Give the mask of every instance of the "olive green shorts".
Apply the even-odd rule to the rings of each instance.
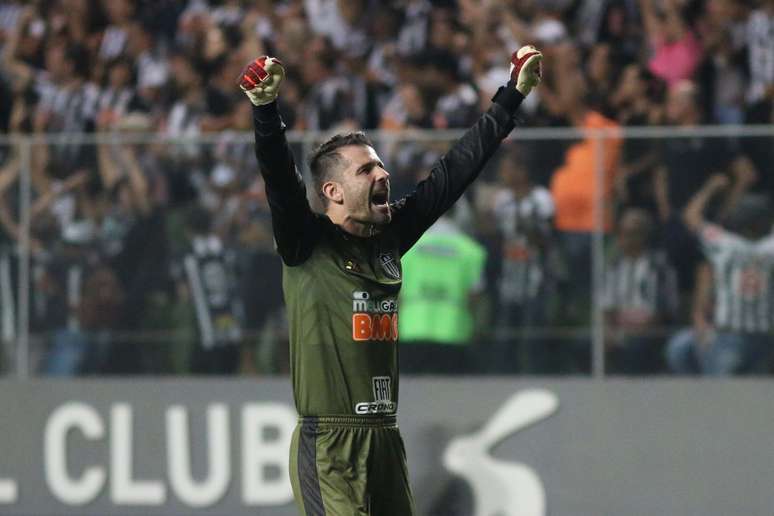
[[[367,416],[337,417],[302,417],[292,436],[290,463],[291,482],[295,499],[302,516],[414,516],[415,510],[409,484],[405,450],[394,416],[379,417]]]

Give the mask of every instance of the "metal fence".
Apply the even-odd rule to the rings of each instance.
[[[252,152],[251,133],[204,134],[180,137],[125,132],[105,134],[8,135],[0,137],[0,151],[3,160],[0,190],[2,210],[0,284],[2,305],[3,371],[24,378],[41,374],[83,374],[83,362],[92,362],[86,373],[186,373],[197,348],[207,351],[230,349],[216,359],[230,363],[223,370],[281,373],[285,371],[283,317],[261,298],[264,290],[277,289],[278,261],[271,262],[270,224]],[[700,187],[689,174],[704,179],[712,172],[725,172],[735,180],[744,175],[734,161],[746,158],[754,171],[749,190],[770,188],[774,126],[708,126],[689,128],[647,127],[601,130],[561,128],[517,129],[487,166],[453,217],[457,227],[480,240],[495,265],[482,272],[488,279],[482,300],[471,309],[484,329],[476,334],[471,353],[482,357],[475,372],[542,373],[530,369],[497,370],[498,354],[510,345],[520,349],[513,360],[541,361],[554,352],[567,355],[562,365],[551,365],[546,372],[557,374],[588,374],[600,379],[611,371],[605,362],[610,355],[611,307],[605,299],[607,273],[616,244],[613,229],[623,207],[635,204],[654,209],[656,246],[670,243],[671,234],[662,232],[678,214],[659,214],[658,193],[650,191],[660,174],[690,194]],[[503,259],[502,213],[493,208],[502,201],[508,167],[525,167],[535,183],[555,195],[556,210],[580,211],[594,221],[588,231],[562,229],[557,214],[550,238],[558,252],[556,269],[538,274],[551,279],[551,290],[541,301],[552,315],[539,317],[537,323],[514,324],[502,302]],[[391,173],[394,197],[405,193],[462,132],[456,131],[369,132],[369,136]],[[198,266],[188,257],[198,230],[196,213],[209,215],[208,232],[220,239],[232,277],[227,295],[233,297],[227,308],[205,307],[190,268]],[[669,317],[655,317],[639,333],[663,342],[681,327],[688,327],[693,268],[679,271],[680,310]],[[288,133],[299,167],[306,173],[304,158],[327,133]],[[631,172],[634,160],[647,153],[652,162],[641,171]],[[574,196],[591,196],[592,208],[573,206]],[[564,172],[568,197],[558,191],[557,176]],[[210,341],[201,318],[209,308]],[[115,300],[106,291],[120,291],[122,300]],[[683,208],[684,200],[674,200],[673,211]],[[116,363],[137,361],[130,369]],[[554,255],[541,257],[543,268]],[[579,263],[588,260],[588,276]],[[84,283],[89,282],[94,291],[84,292]],[[583,151],[592,161],[577,158]]]

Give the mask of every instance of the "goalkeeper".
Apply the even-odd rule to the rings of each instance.
[[[512,117],[524,98],[540,80],[541,53],[529,45],[512,54],[510,80],[495,94],[491,107],[433,167],[428,178],[417,185],[413,193],[397,201],[390,201],[390,176],[370,141],[360,132],[336,135],[321,145],[309,159],[314,190],[324,204],[325,214],[314,213],[308,204],[304,182],[295,165],[275,102],[284,76],[283,64],[271,57],[258,58],[244,69],[239,83],[254,106],[253,111],[257,157],[265,182],[277,248],[283,262],[283,286],[290,328],[290,359],[295,406],[301,418],[292,438],[290,464],[291,482],[300,513],[305,516],[409,516],[416,513],[409,485],[404,446],[396,422],[398,394],[398,294],[401,284],[400,258],[437,219],[460,197],[515,125]]]

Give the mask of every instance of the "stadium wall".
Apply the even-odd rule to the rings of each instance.
[[[693,515],[717,516],[770,514],[774,503],[774,449],[771,445],[774,426],[774,402],[769,381],[613,380],[406,379],[402,384],[399,422],[406,444],[414,492],[422,515],[514,516]],[[279,378],[260,380],[10,381],[0,381],[0,514],[9,516],[228,515],[295,515],[287,473],[287,449],[296,418],[288,380]]]

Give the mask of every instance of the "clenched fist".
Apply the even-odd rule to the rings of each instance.
[[[246,66],[242,72],[239,79],[239,85],[251,101],[253,105],[259,106],[271,103],[277,98],[279,92],[279,88],[284,78],[285,72],[281,63],[278,59],[271,57],[261,56]]]
[[[526,97],[534,87],[538,85],[541,79],[542,72],[541,67],[541,63],[543,56],[541,52],[531,45],[527,45],[522,47],[517,51],[512,54],[511,59],[510,73],[511,79],[514,83],[517,90]]]

